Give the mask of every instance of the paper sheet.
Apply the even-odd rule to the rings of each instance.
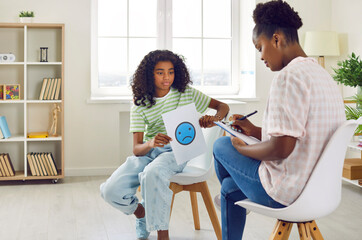
[[[175,155],[176,160],[179,165],[192,159],[206,152],[207,148],[206,144],[201,128],[199,124],[199,114],[196,110],[195,104],[193,103],[183,106],[162,115],[163,120],[165,124],[167,135],[173,139],[170,143],[172,148]]]
[[[232,135],[232,136],[240,138],[242,140],[249,145],[255,144],[260,142],[261,141],[253,137],[245,135],[245,134],[235,131],[232,128],[231,130],[231,126],[229,126],[221,122],[214,122],[215,124],[223,129]]]

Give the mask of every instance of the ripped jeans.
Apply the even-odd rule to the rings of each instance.
[[[173,175],[182,171],[187,163],[177,165],[175,158],[170,145],[167,145],[162,148],[158,147],[151,150],[144,156],[130,156],[100,187],[101,195],[105,201],[117,209],[128,215],[133,214],[137,207],[139,200],[135,195],[139,185],[141,185],[141,193],[144,203],[147,231],[162,230],[168,230],[169,226],[170,209],[173,192],[169,189],[170,179]]]

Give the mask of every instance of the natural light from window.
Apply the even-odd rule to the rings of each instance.
[[[243,50],[239,48],[241,40],[239,36],[242,31],[240,21],[240,0],[234,0],[94,0],[93,6],[96,10],[92,27],[93,31],[92,58],[92,96],[100,96],[130,94],[129,84],[135,70],[144,56],[149,52],[156,49],[168,49],[183,56],[189,69],[194,86],[210,94],[240,94],[242,71],[240,52]]]

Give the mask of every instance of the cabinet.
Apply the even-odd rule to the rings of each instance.
[[[0,100],[0,116],[5,116],[12,136],[7,139],[0,139],[0,153],[9,153],[16,173],[13,177],[0,177],[0,181],[13,180],[51,179],[55,181],[64,177],[64,79],[64,24],[20,23],[0,23],[0,53],[11,53],[15,55],[15,62],[0,62],[0,84],[20,84],[20,100]],[[58,171],[57,176],[32,176],[27,160],[27,152],[52,152]],[[43,82],[43,78],[61,78],[61,85],[60,96],[58,100],[39,100],[39,95]],[[27,138],[27,132],[39,132],[48,131],[52,122],[52,110],[55,106],[54,104],[58,105],[61,110],[57,115],[57,137],[37,138]],[[40,47],[48,47],[48,62],[40,62]]]

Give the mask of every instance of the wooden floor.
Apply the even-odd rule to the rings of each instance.
[[[54,185],[49,181],[5,182],[0,182],[0,240],[103,240],[121,240],[136,239],[134,227],[135,221],[134,216],[126,216],[111,207],[102,200],[99,194],[99,186],[107,177],[67,177]],[[327,217],[316,221],[323,235],[326,240],[360,240],[362,235],[362,189],[343,182],[342,201],[338,209],[332,214]],[[194,230],[189,197],[189,193],[178,193],[176,197],[170,224],[170,239],[175,240],[185,240],[190,239],[209,240],[216,239],[201,196],[198,194],[201,228],[198,232]],[[249,213],[243,239],[252,240],[266,240],[274,227],[275,220],[253,213]],[[220,187],[215,176],[209,182],[210,191],[213,196],[219,192]],[[296,227],[294,225],[290,239],[299,239]],[[148,239],[157,239],[154,231]]]

